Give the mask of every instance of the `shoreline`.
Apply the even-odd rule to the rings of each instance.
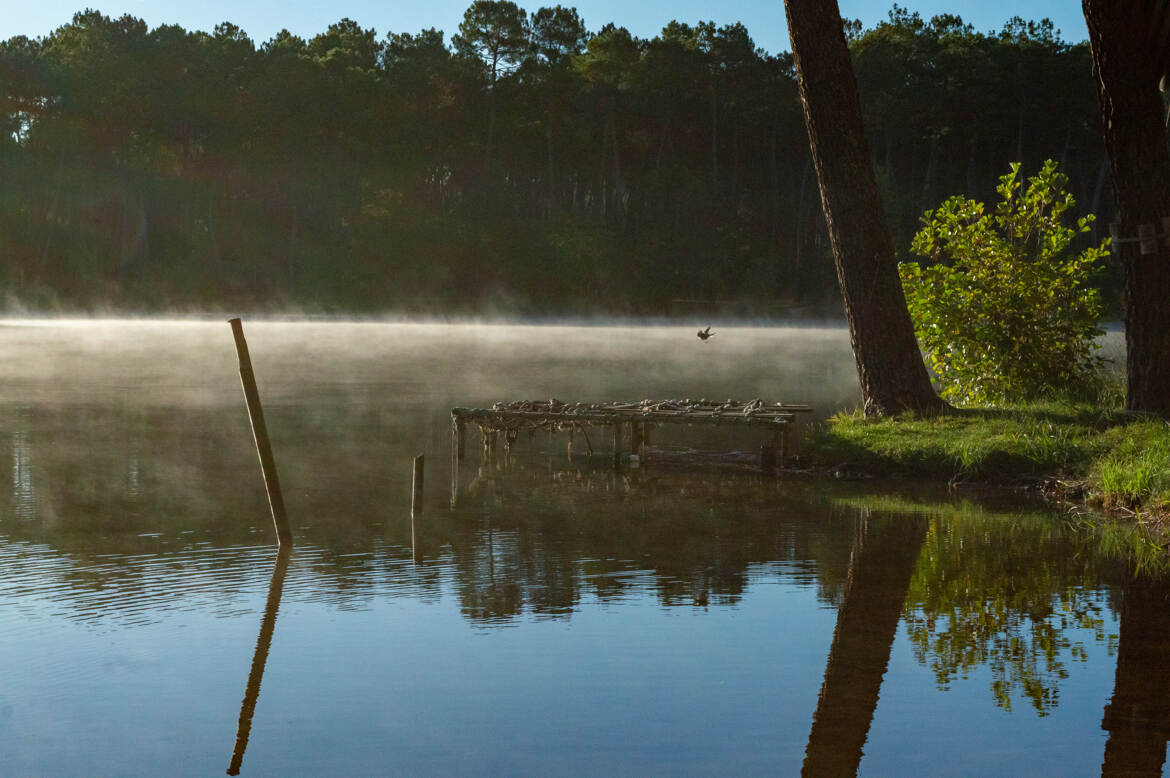
[[[1170,545],[1170,423],[1089,405],[1042,404],[1010,409],[962,409],[930,418],[904,416],[892,419],[866,419],[857,412],[840,414],[812,426],[801,441],[800,458],[823,477],[926,480],[956,489],[1025,492],[1051,503],[1098,512],[1108,519],[1145,526],[1163,546]]]

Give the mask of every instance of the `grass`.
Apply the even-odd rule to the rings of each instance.
[[[963,409],[932,417],[903,416],[890,419],[866,419],[858,412],[839,414],[813,430],[804,445],[804,453],[814,464],[870,474],[1016,485],[1056,484],[1106,508],[1126,508],[1153,517],[1170,518],[1170,426],[1164,421],[1131,415],[1094,405],[1056,402],[1001,409]]]

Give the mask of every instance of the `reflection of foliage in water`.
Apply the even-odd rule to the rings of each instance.
[[[1099,581],[1101,560],[1091,553],[1091,539],[1071,534],[1050,521],[1036,521],[1023,514],[1015,519],[990,523],[975,516],[969,508],[932,521],[908,596],[907,631],[917,660],[931,668],[941,689],[946,689],[956,677],[967,679],[974,670],[985,664],[992,676],[991,690],[999,706],[1011,711],[1014,698],[1026,699],[1040,716],[1047,715],[1059,702],[1060,682],[1067,678],[1069,662],[1087,662],[1088,648],[1077,632],[1091,631],[1093,643],[1104,644],[1113,654],[1118,636],[1106,632],[1101,596],[1090,593]]]

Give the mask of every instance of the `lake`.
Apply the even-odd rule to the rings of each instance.
[[[521,399],[602,401],[700,397],[811,403],[821,417],[857,402],[856,378],[846,332],[834,327],[725,327],[702,343],[691,326],[558,326],[244,321],[296,543],[292,556],[278,556],[226,321],[11,321],[0,323],[0,443],[11,472],[0,483],[0,775],[726,775],[1032,775],[1161,774],[1170,730],[1170,587],[1134,574],[1125,552],[1053,509],[999,497],[980,500],[929,486],[761,476],[747,468],[655,464],[614,472],[603,455],[567,457],[563,439],[520,440],[513,458],[487,460],[471,445],[457,504],[451,507],[450,408]],[[752,432],[662,430],[656,447],[754,450]],[[411,532],[410,463],[418,452],[427,455],[426,508]]]

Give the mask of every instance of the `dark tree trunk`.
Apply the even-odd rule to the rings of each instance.
[[[1161,218],[1170,214],[1170,154],[1167,150],[1158,85],[1164,67],[1155,14],[1159,3],[1154,0],[1082,0],[1097,79],[1104,137],[1112,171],[1113,186],[1119,211],[1119,234],[1123,237],[1137,236],[1141,225],[1150,225],[1159,233],[1163,232]],[[1124,305],[1127,354],[1127,409],[1170,417],[1170,285],[1170,247],[1160,239],[1152,253],[1143,254],[1138,243],[1119,244],[1124,273]]]
[[[712,77],[710,94],[711,94],[710,106],[711,132],[712,195],[713,199],[718,196],[719,181],[718,160],[718,123],[716,78]]]
[[[791,42],[810,143],[860,381],[864,411],[868,415],[894,414],[904,410],[924,411],[945,408],[932,388],[914,333],[898,274],[892,240],[886,227],[861,117],[859,97],[836,0],[785,0]]]

